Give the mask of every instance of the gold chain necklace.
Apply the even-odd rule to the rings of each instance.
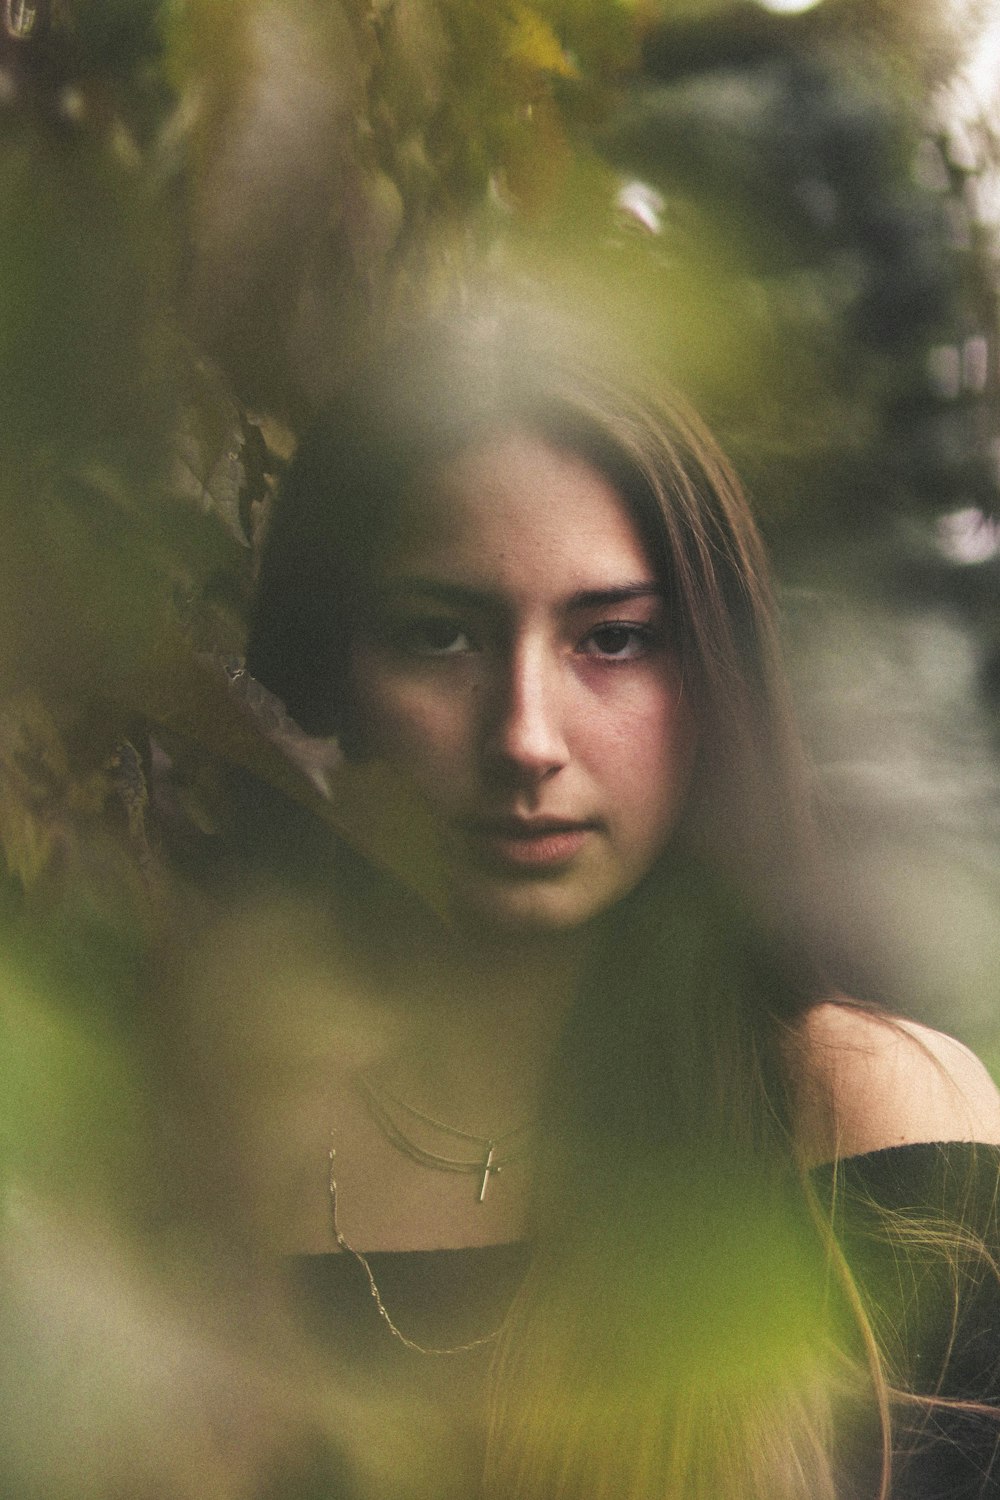
[[[393,1336],[408,1349],[421,1354],[439,1356],[453,1355],[473,1350],[495,1341],[501,1332],[499,1326],[489,1333],[462,1344],[443,1347],[423,1345],[412,1339],[400,1330],[385,1306],[369,1261],[366,1255],[353,1247],[340,1230],[338,1215],[338,1190],[335,1172],[336,1152],[332,1142],[328,1153],[329,1167],[328,1180],[333,1234],[339,1248],[353,1256],[365,1271],[371,1295],[375,1302],[379,1315]]]
[[[446,1123],[420,1110],[361,1072],[358,1079],[373,1118],[390,1142],[404,1154],[421,1165],[438,1170],[478,1176],[480,1180],[477,1202],[483,1203],[491,1177],[525,1156],[530,1146],[531,1125],[523,1124],[499,1135],[481,1136]],[[475,1157],[453,1157],[428,1150],[405,1133],[392,1113],[392,1107],[452,1138],[468,1142],[479,1148]]]

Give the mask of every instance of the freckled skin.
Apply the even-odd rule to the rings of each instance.
[[[503,926],[555,931],[580,924],[620,899],[646,872],[671,835],[688,785],[696,738],[654,569],[634,520],[614,486],[586,461],[525,432],[513,431],[468,450],[434,474],[405,508],[373,585],[374,610],[352,646],[351,673],[355,708],[367,753],[390,763],[427,808],[438,828],[454,913]]]

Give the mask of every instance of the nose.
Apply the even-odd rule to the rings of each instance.
[[[502,662],[498,663],[495,692],[487,727],[486,755],[491,768],[518,782],[533,785],[550,777],[567,763],[569,755],[564,722],[563,687],[559,664],[543,643],[524,642],[515,644]]]

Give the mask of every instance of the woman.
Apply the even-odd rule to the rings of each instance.
[[[450,1460],[427,1479],[428,1496],[564,1497],[785,1497],[989,1494],[1000,1321],[990,1256],[1000,1101],[983,1068],[956,1041],[837,998],[820,973],[805,797],[777,659],[765,560],[741,490],[709,436],[678,400],[639,393],[631,377],[537,322],[468,317],[397,348],[327,414],[296,460],[268,540],[247,664],[310,733],[336,734],[350,763],[388,768],[370,816],[390,868],[379,872],[345,847],[326,863],[348,984],[380,1013],[383,1041],[359,1068],[328,1058],[330,1088],[301,1131],[303,1164],[333,1130],[326,1195],[304,1165],[283,1215],[310,1307],[358,1379],[408,1396],[445,1440]]]

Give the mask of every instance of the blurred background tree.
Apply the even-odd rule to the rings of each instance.
[[[599,138],[604,154],[643,191],[666,276],[685,287],[679,299],[667,288],[656,300],[672,311],[675,356],[751,486],[780,566],[800,708],[819,768],[840,895],[853,915],[838,969],[859,993],[875,993],[967,1035],[997,1063],[996,974],[1000,965],[1000,810],[997,775],[1000,384],[998,377],[996,82],[997,19],[988,5],[780,4],[706,5],[664,11],[644,37],[643,68]]]

